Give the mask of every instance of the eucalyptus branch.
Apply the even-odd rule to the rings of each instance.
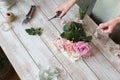
[[[82,3],[79,7],[79,9],[80,19],[83,20],[85,16],[90,5],[90,2],[85,3],[84,0],[82,0]]]

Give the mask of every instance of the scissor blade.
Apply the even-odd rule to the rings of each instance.
[[[55,18],[59,17],[62,12],[60,11],[58,11],[56,15],[48,20],[49,21]]]
[[[23,19],[25,20],[21,23],[24,24],[28,22],[27,19]]]
[[[27,23],[30,21],[30,18],[26,17],[23,21],[22,24]]]
[[[55,16],[53,17],[48,20],[49,21],[53,19],[57,17]]]

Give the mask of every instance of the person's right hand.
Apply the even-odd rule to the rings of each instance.
[[[59,10],[61,13],[59,17],[60,18],[62,18],[68,11],[76,2],[78,0],[70,0],[70,1],[62,3],[58,5],[55,11],[57,13]]]

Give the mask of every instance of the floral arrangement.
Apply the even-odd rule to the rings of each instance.
[[[92,37],[93,36],[87,36],[85,32],[83,27],[84,23],[83,20],[86,14],[89,7],[89,2],[87,3],[84,2],[84,0],[82,0],[82,2],[79,8],[80,20],[77,22],[76,22],[73,21],[69,24],[64,25],[63,30],[63,34],[62,32],[60,36],[62,36],[58,39],[54,40],[54,44],[58,50],[59,50],[68,57],[70,57],[68,58],[74,61],[79,60],[81,58],[87,58],[91,55],[92,51],[92,49],[89,43],[90,41],[91,43]]]
[[[80,59],[81,58],[86,58],[90,56],[92,52],[91,45],[90,47],[89,42],[91,42],[92,38],[92,36],[87,36],[85,32],[83,26],[82,28],[82,24],[72,21],[70,25],[64,25],[63,30],[63,34],[62,32],[60,36],[62,36],[58,39],[54,40],[54,43],[55,47],[68,57],[72,60],[75,61]]]

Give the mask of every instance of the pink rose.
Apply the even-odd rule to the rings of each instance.
[[[53,41],[54,44],[58,50],[65,49],[63,47],[64,43],[68,40],[64,39],[57,39]]]
[[[74,52],[74,48],[73,47],[74,43],[67,40],[64,44],[64,50],[68,52]]]
[[[76,53],[80,54],[81,57],[86,58],[90,56],[92,51],[91,50],[91,46],[87,43],[81,41],[76,43],[75,43],[73,47]]]

